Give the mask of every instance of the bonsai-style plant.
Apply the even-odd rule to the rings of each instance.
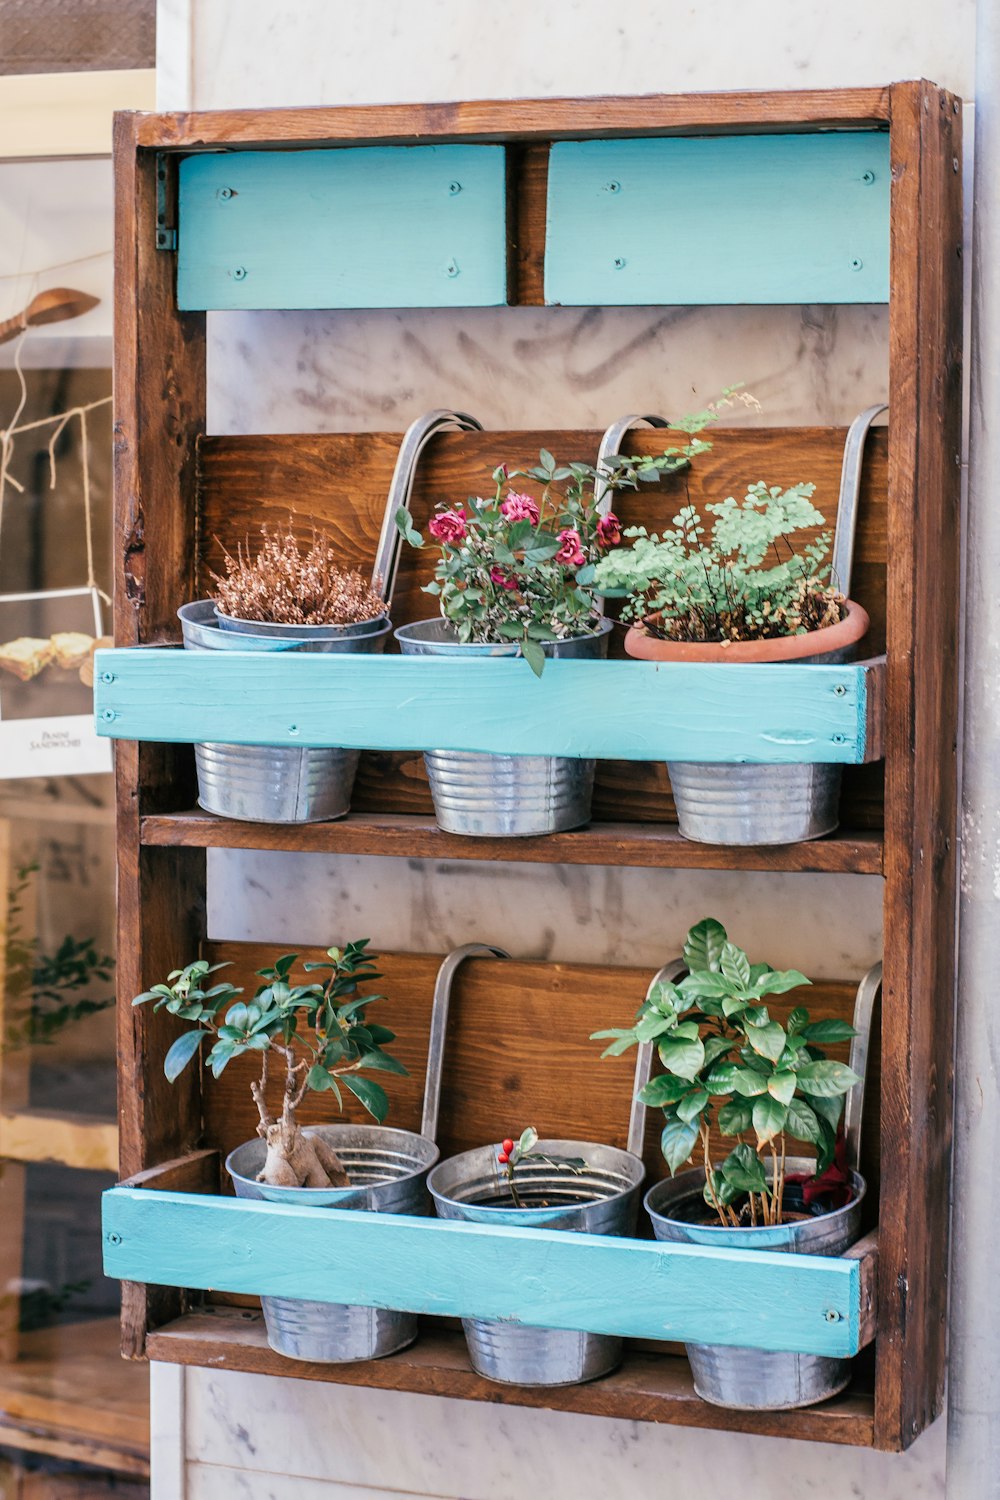
[[[232,618],[259,623],[303,626],[356,624],[384,615],[387,606],[381,592],[356,569],[346,569],[337,562],[336,550],[326,534],[314,529],[308,546],[298,541],[290,525],[284,530],[272,534],[266,526],[261,527],[262,542],[253,556],[248,542],[239,546],[235,557],[224,550],[224,575],[212,573],[219,612]]]
[[[358,994],[359,986],[380,979],[366,939],[327,949],[327,961],[303,963],[304,973],[328,976],[296,984],[292,976],[299,955],[286,953],[256,975],[263,981],[248,1003],[239,999],[243,990],[224,981],[205,986],[221,966],[200,959],[170,973],[165,981],[133,999],[133,1005],[150,1003],[193,1025],[171,1045],[164,1062],[165,1075],[173,1082],[199,1051],[206,1036],[213,1040],[205,1060],[216,1079],[234,1058],[248,1054],[260,1055],[261,1072],[250,1088],[259,1116],[257,1132],[267,1143],[266,1160],[257,1180],[276,1187],[348,1187],[350,1180],[336,1154],[321,1137],[306,1132],[298,1123],[297,1110],[308,1092],[332,1092],[342,1109],[341,1085],[353,1093],[379,1124],[385,1119],[390,1102],[377,1081],[359,1075],[364,1071],[404,1074],[408,1071],[382,1048],[394,1039],[394,1032],[366,1020],[366,1007],[383,996]],[[271,1114],[266,1097],[271,1054],[277,1054],[285,1071],[281,1114],[276,1118]]]
[[[847,1065],[826,1058],[821,1046],[850,1039],[855,1028],[835,1018],[812,1021],[805,1007],[795,1006],[783,1024],[772,1016],[764,1000],[811,983],[797,970],[774,971],[767,963],[751,964],[745,952],[730,941],[722,924],[710,917],[690,928],[683,952],[689,971],[680,982],[658,984],[639,1010],[635,1026],[595,1032],[594,1039],[611,1039],[603,1056],[619,1056],[637,1043],[655,1042],[664,1071],[645,1086],[639,1096],[645,1104],[663,1109],[662,1153],[672,1175],[697,1156],[705,1171],[704,1200],[719,1226],[728,1228],[782,1225],[788,1212],[786,1166],[788,1137],[811,1143],[816,1149],[816,1177],[823,1175],[836,1195],[835,1155],[845,1094],[860,1080]],[[721,1161],[712,1159],[712,1125],[736,1143]],[[849,1175],[840,1173],[840,1186],[850,1196]]]
[[[623,535],[633,539],[632,547],[614,549],[598,562],[593,577],[599,594],[626,598],[621,617],[639,623],[642,633],[664,641],[732,643],[800,635],[841,622],[846,602],[830,577],[830,530],[819,530],[812,540],[801,540],[801,534],[825,527],[825,519],[812,503],[815,485],[803,482],[784,489],[761,482],[749,485],[741,502],[731,496],[703,508],[716,518],[710,526],[690,502],[679,510],[668,532],[650,535],[644,527],[628,527]]]
[[[606,460],[600,470],[584,462],[561,464],[544,448],[536,465],[524,471],[501,464],[493,472],[494,494],[488,498],[470,496],[465,505],[438,506],[426,529],[440,552],[433,579],[423,590],[439,599],[441,613],[462,643],[514,643],[537,676],[544,668],[543,644],[599,633],[602,618],[595,608],[594,565],[623,538],[620,521],[613,512],[600,513],[597,491],[635,489],[687,466],[694,457],[712,446],[696,435],[718,417],[715,407],[676,423],[687,439],[650,457],[616,455]],[[410,545],[421,549],[426,543],[405,508],[399,508],[395,524]],[[537,498],[517,487],[525,478],[542,487]]]

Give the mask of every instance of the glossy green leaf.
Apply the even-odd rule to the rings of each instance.
[[[860,1079],[846,1064],[829,1060],[806,1063],[798,1069],[797,1076],[800,1089],[807,1094],[822,1097],[835,1097],[847,1093]]]
[[[692,1152],[699,1138],[699,1133],[697,1124],[680,1120],[674,1115],[669,1115],[662,1131],[660,1143],[662,1153],[672,1175],[691,1158]]]
[[[164,1060],[164,1073],[169,1082],[174,1082],[198,1050],[205,1033],[199,1029],[185,1032],[175,1040],[169,1049]]]
[[[683,950],[683,955],[689,971],[718,971],[721,964],[722,954],[728,939],[726,930],[720,922],[713,918],[706,918],[691,928],[686,937]]]
[[[766,1145],[784,1129],[788,1111],[787,1106],[768,1094],[764,1094],[754,1102],[752,1121],[760,1145]]]

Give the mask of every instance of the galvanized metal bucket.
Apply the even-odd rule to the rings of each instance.
[[[581,1171],[559,1170],[545,1162],[527,1160],[518,1170],[518,1189],[525,1207],[511,1207],[504,1179],[498,1174],[499,1143],[469,1151],[439,1164],[427,1181],[439,1217],[484,1224],[624,1235],[634,1231],[645,1168],[640,1158],[629,1151],[587,1142],[551,1139],[538,1141],[537,1151],[556,1158],[584,1158],[587,1167]],[[462,1319],[471,1361],[476,1372],[494,1381],[521,1385],[556,1386],[580,1383],[608,1374],[622,1359],[622,1339],[610,1336],[472,1318]]]
[[[475,955],[506,957],[502,950],[474,943],[456,949],[444,959],[438,972],[433,1000],[420,1134],[376,1125],[337,1124],[307,1128],[306,1134],[322,1136],[336,1152],[352,1180],[349,1188],[278,1188],[256,1181],[266,1156],[266,1142],[260,1138],[243,1144],[227,1156],[226,1165],[238,1197],[320,1208],[325,1207],[425,1216],[432,1212],[426,1177],[440,1155],[436,1142],[443,1058],[452,980],[464,958]],[[412,1344],[418,1332],[417,1316],[407,1311],[280,1297],[261,1297],[270,1347],[290,1358],[314,1362],[344,1363],[383,1357]]]
[[[333,747],[276,747],[210,743],[195,746],[200,806],[211,813],[243,821],[293,823],[333,820],[348,813],[360,752]],[[240,621],[225,623],[211,599],[187,604],[178,611],[186,650],[294,651],[371,653],[383,651],[392,626],[385,616],[350,626],[285,627]],[[300,632],[296,637],[284,633],[293,628]]]
[[[725,1346],[687,1344],[687,1350],[696,1394],[710,1403],[731,1408],[753,1410],[782,1410],[811,1405],[829,1398],[850,1383],[851,1360],[801,1353],[791,1353]],[[703,1206],[704,1170],[699,1168],[657,1183],[644,1199],[657,1239],[704,1246],[832,1256],[842,1254],[859,1236],[865,1184],[860,1174],[852,1173],[853,1196],[848,1205],[833,1212],[778,1226],[729,1229],[685,1221],[685,1216]],[[785,1165],[789,1173],[813,1173],[816,1163],[806,1158],[789,1158]]]
[[[242,1145],[230,1154],[225,1163],[239,1197],[287,1204],[426,1216],[431,1210],[425,1181],[440,1152],[432,1140],[411,1132],[384,1127],[344,1124],[312,1127],[305,1133],[323,1138],[336,1151],[351,1178],[351,1187],[338,1189],[273,1187],[255,1180],[265,1161],[266,1142],[258,1139]],[[262,1306],[270,1347],[289,1358],[314,1362],[344,1363],[383,1357],[406,1347],[417,1337],[416,1315],[379,1308],[277,1297],[262,1297]]]
[[[543,756],[495,755],[436,749],[424,755],[438,825],[446,832],[475,837],[528,837],[569,830],[589,821],[596,761],[589,759]],[[518,653],[517,645],[460,643],[451,625],[441,619],[431,619],[399,628],[395,633],[403,654],[461,657],[515,657]],[[598,658],[606,655],[612,623],[602,619],[598,633],[542,645],[546,656],[562,659]]]
[[[830,764],[723,764],[667,762],[681,835],[692,841],[743,846],[763,846],[810,841],[837,829],[843,768]],[[874,419],[887,408],[875,405],[861,413],[850,426],[845,443],[835,532],[832,549],[832,575],[843,595],[849,593],[865,441]],[[853,659],[856,648],[801,658],[799,664],[820,662],[831,665]]]
[[[438,1164],[427,1179],[438,1217],[485,1224],[620,1235],[633,1233],[645,1170],[641,1157],[647,1112],[637,1095],[650,1076],[654,1048],[647,1042],[637,1053],[626,1150],[595,1143],[554,1139],[539,1140],[536,1151],[555,1158],[582,1158],[587,1166],[581,1171],[561,1170],[528,1157],[518,1169],[518,1191],[526,1206],[514,1207],[498,1166],[499,1143],[466,1152]],[[476,1372],[496,1382],[533,1386],[558,1386],[582,1383],[607,1374],[621,1362],[622,1340],[614,1336],[471,1318],[462,1320],[471,1361]],[[676,961],[657,972],[649,988],[679,976],[684,966]]]

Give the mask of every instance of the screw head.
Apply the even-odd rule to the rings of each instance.
[[[241,281],[246,278],[247,274],[245,267],[241,266],[237,266],[232,271],[232,276],[234,280]]]
[[[297,725],[293,724],[294,725],[289,726],[288,732],[290,735],[295,736],[299,734],[299,729]]]
[[[615,194],[621,191],[621,186],[620,182],[616,180],[611,180],[605,186],[605,190],[610,193]]]
[[[622,270],[627,264],[625,256],[618,256],[614,258],[613,265],[616,270]]]
[[[121,1234],[115,1231],[113,1231],[108,1234],[108,1243],[112,1245],[117,1245],[121,1244],[122,1240]]]
[[[109,684],[115,682],[115,674],[109,671],[105,671],[100,674],[100,680],[105,683]]]
[[[873,170],[866,170],[862,175],[861,180],[864,184],[869,185],[873,184],[877,178]]]
[[[234,195],[234,190],[226,185],[218,189],[217,194],[218,198],[225,200],[231,199]]]
[[[833,692],[838,696],[844,696],[848,690],[842,682],[835,685]]]
[[[829,1323],[835,1323],[842,1320],[842,1316],[836,1309],[828,1309],[825,1314],[825,1320]]]
[[[117,716],[116,711],[110,708],[104,710],[101,715],[102,720],[109,722],[114,721]]]
[[[855,257],[851,259],[850,266],[853,271],[858,272],[863,268],[863,260],[859,257]]]
[[[444,269],[447,276],[454,278],[460,274],[460,268],[455,260],[451,259],[447,263]]]
[[[449,194],[453,196],[456,195],[462,191],[462,185],[458,180],[454,180],[449,183],[448,190]]]
[[[836,733],[831,737],[834,744],[842,744],[846,743],[846,737],[844,734]]]

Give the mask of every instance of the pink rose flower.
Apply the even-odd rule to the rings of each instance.
[[[515,577],[505,573],[498,565],[493,565],[490,570],[490,580],[496,586],[512,592],[518,588],[518,583]]]
[[[538,505],[532,497],[526,494],[510,494],[501,504],[501,515],[507,520],[513,522],[527,519],[534,526],[538,525],[540,513]]]
[[[555,561],[565,566],[581,566],[585,562],[585,558],[579,533],[574,529],[565,529],[558,534],[559,548],[555,555]]]
[[[605,549],[618,545],[622,542],[621,525],[620,520],[612,512],[608,512],[598,523],[596,530],[598,545]]]
[[[453,510],[448,510],[437,514],[429,520],[428,529],[432,537],[439,542],[452,545],[462,540],[467,535],[464,508],[460,506]]]

